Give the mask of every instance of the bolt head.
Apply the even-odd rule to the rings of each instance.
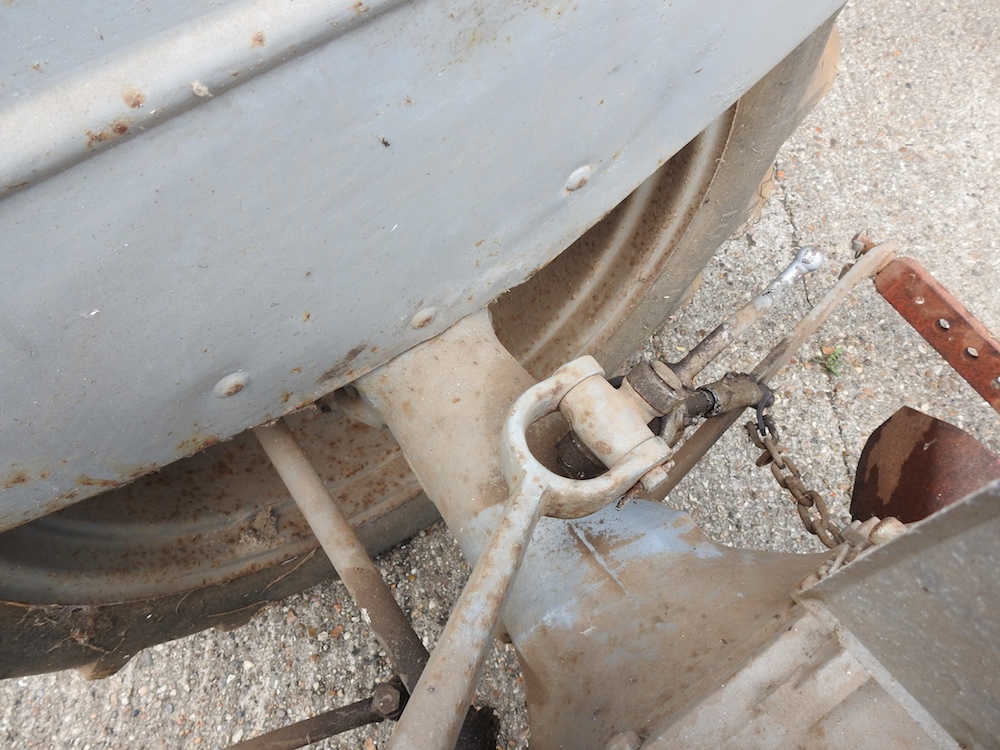
[[[401,701],[401,697],[397,688],[390,684],[383,683],[376,686],[373,695],[372,706],[376,712],[385,717],[389,717],[399,710]]]

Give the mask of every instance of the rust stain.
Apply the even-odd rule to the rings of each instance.
[[[29,481],[26,472],[20,471],[4,480],[3,485],[0,485],[3,489],[7,489],[19,485],[27,483]]]
[[[356,346],[349,351],[344,359],[323,373],[317,381],[317,384],[323,384],[328,381],[336,379],[342,376],[349,371],[351,365],[368,346],[367,342]]]
[[[129,129],[129,125],[124,121],[119,119],[109,124],[107,129],[98,132],[86,131],[87,139],[87,147],[92,148],[101,143],[112,140],[116,137],[128,133]]]
[[[280,398],[281,403],[287,403],[292,395],[288,392],[283,392],[281,397]]]
[[[190,454],[199,452],[219,442],[219,436],[214,435],[201,438],[194,436],[178,443],[175,447],[176,450],[185,454]]]
[[[310,321],[311,317],[311,312],[307,312],[303,314],[301,318],[302,322],[306,322]]]
[[[85,474],[81,474],[76,478],[75,483],[82,486],[93,487],[110,488],[118,486],[121,482],[119,480],[111,479],[102,479],[91,477]]]
[[[146,100],[145,94],[134,88],[128,88],[123,95],[123,100],[129,108],[137,109],[142,107]]]
[[[5,195],[9,193],[14,192],[31,184],[27,181],[24,181],[10,185],[3,189],[2,194]]]
[[[266,45],[266,40],[265,35],[263,31],[256,31],[251,38],[251,47],[260,47]]]
[[[359,15],[362,13],[368,12],[369,8],[365,3],[359,0],[350,7],[355,11],[355,13]]]
[[[302,368],[300,366],[296,366],[291,369],[291,374],[299,374],[302,372]]]

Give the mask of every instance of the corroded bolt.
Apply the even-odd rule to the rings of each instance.
[[[390,718],[400,709],[401,697],[398,688],[391,684],[387,683],[383,683],[376,686],[373,693],[372,702],[372,707],[377,713],[386,718]]]

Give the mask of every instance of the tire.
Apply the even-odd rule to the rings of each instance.
[[[0,625],[6,634],[0,652],[0,678],[77,667],[93,678],[114,673],[142,648],[212,626],[232,628],[246,622],[262,607],[335,575],[251,434],[244,434],[142,479],[2,534],[0,547]],[[758,191],[778,149],[832,82],[836,55],[832,21],[808,39],[730,109],[530,281],[498,298],[490,309],[501,340],[537,378],[580,353],[594,353],[608,372],[614,371],[677,306],[715,251],[758,203]],[[322,403],[290,418],[294,430],[372,554],[391,547],[437,519],[436,511],[422,494],[390,434],[361,425]]]

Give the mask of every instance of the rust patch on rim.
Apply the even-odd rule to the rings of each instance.
[[[252,35],[251,40],[251,47],[258,47],[265,46],[266,42],[266,38],[263,31],[257,31]]]

